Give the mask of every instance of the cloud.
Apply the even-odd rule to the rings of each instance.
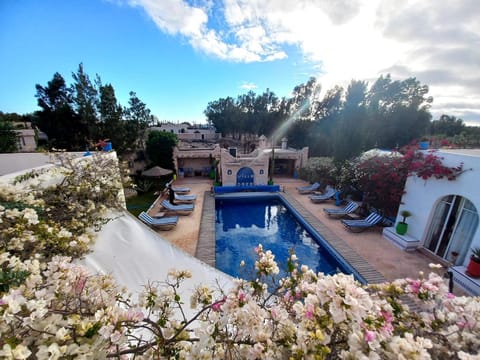
[[[480,7],[477,0],[458,0],[440,4],[435,0],[339,0],[160,0],[130,0],[128,4],[143,8],[160,30],[170,34],[184,36],[195,50],[228,61],[251,63],[280,60],[289,57],[287,49],[298,49],[307,61],[319,67],[318,73],[313,73],[327,90],[337,84],[345,86],[351,79],[370,80],[388,72],[395,78],[415,77],[420,81],[430,86],[430,93],[435,99],[433,107],[443,103],[445,110],[454,109],[447,104],[457,104],[456,97],[480,98],[480,32]],[[480,102],[474,102],[472,106],[480,108]],[[471,111],[463,108],[454,108],[461,111]]]
[[[251,91],[249,90],[254,90],[258,88],[259,87],[255,84],[250,82],[243,82],[240,86],[241,89]]]

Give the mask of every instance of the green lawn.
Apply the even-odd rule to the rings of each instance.
[[[154,195],[154,191],[149,191],[151,192],[141,193],[135,196],[126,199],[127,209],[131,214],[137,217],[142,211],[146,211],[153,203],[156,199],[158,195]]]

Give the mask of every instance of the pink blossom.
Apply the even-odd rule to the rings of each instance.
[[[132,309],[132,308],[128,310],[126,316],[127,320],[132,321],[136,321],[136,322],[140,321],[144,319],[144,315],[142,311],[136,309]]]
[[[246,298],[245,294],[242,292],[240,292],[238,298],[240,303],[241,301],[242,303],[245,302]]]
[[[381,311],[381,314],[385,321],[385,322],[389,323],[393,320],[393,316],[392,316],[391,312],[385,311]]]
[[[313,305],[311,304],[307,304],[306,307],[305,315],[307,319],[311,320],[313,318],[314,310]]]
[[[454,299],[456,296],[453,294],[449,292],[450,293],[448,293],[445,295],[447,299]]]
[[[413,293],[418,294],[420,290],[421,284],[422,283],[418,280],[413,280],[410,284],[410,288]]]
[[[223,299],[216,302],[212,304],[211,308],[213,308],[211,309],[217,312],[221,311],[221,306],[225,303],[226,297],[223,298]]]
[[[366,330],[365,333],[365,341],[367,342],[371,342],[375,340],[376,338],[376,332],[370,330]]]

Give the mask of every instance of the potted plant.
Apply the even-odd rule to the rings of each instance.
[[[480,247],[476,247],[478,248],[473,248],[471,249],[472,253],[466,272],[468,276],[479,278],[480,276]]]
[[[396,230],[397,234],[402,235],[406,234],[406,233],[408,229],[408,225],[406,222],[406,218],[412,216],[412,214],[410,211],[406,210],[402,210],[399,214],[403,217],[402,221],[398,222],[396,228]]]

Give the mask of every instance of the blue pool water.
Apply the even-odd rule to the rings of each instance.
[[[264,250],[271,250],[280,268],[280,276],[284,276],[290,249],[293,249],[299,260],[299,264],[304,264],[315,271],[331,274],[341,271],[347,273],[344,267],[323,247],[312,236],[297,220],[293,214],[278,199],[270,198],[261,199],[249,198],[240,199],[216,199],[216,267],[220,270],[233,276],[251,279],[254,274],[254,263],[256,259],[255,247],[262,243]],[[240,264],[241,260],[245,260],[245,267],[241,269]]]

